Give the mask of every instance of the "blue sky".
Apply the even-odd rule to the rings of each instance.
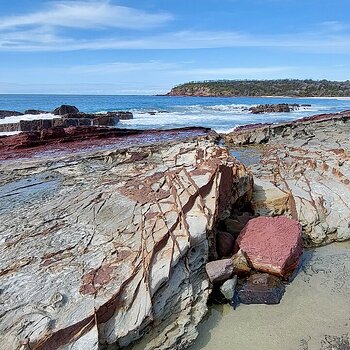
[[[327,1],[323,0],[160,0],[140,1],[112,0],[68,1],[18,0],[0,2],[0,93],[65,93],[98,94],[151,94],[167,92],[174,85],[191,80],[226,79],[311,78],[318,79],[350,80],[350,0]]]

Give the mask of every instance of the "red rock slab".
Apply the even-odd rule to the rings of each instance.
[[[296,221],[283,216],[277,217],[261,217],[255,218],[249,221],[240,234],[237,239],[237,243],[240,249],[244,251],[249,262],[253,268],[259,271],[270,273],[278,276],[285,277],[289,276],[298,265],[303,249],[301,234],[301,225]]]
[[[160,142],[173,141],[191,137],[203,136],[210,133],[210,129],[199,127],[192,127],[164,130],[138,130],[88,126],[82,126],[80,127],[58,128],[52,128],[34,132],[23,132],[19,134],[10,136],[0,136],[0,161],[5,160],[36,157],[48,155],[52,157],[53,152],[56,155],[75,152],[83,152],[88,150],[92,150],[106,149],[110,147],[114,149],[128,148],[132,146],[138,146],[153,144]]]

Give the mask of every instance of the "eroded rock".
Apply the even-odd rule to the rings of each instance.
[[[283,103],[281,104],[264,104],[249,108],[249,111],[253,114],[272,113],[283,113],[281,112],[287,113],[296,109],[300,106],[296,104],[291,104]]]
[[[215,136],[208,134],[195,138],[176,132],[157,133],[159,141],[163,134],[174,140],[142,147],[129,145],[135,141],[127,138],[124,149],[122,138],[116,143],[106,143],[97,137],[93,142],[87,137],[88,143],[71,140],[65,151],[58,151],[58,145],[50,143],[36,147],[35,157],[25,159],[21,153],[9,161],[0,161],[0,223],[0,287],[0,347],[7,350],[18,349],[24,340],[31,349],[43,350],[52,349],[98,349],[102,347],[132,347],[136,349],[183,349],[197,337],[196,327],[205,313],[210,287],[205,268],[214,240],[214,227],[221,214],[229,210],[239,197],[251,192],[252,177],[240,163],[230,157],[227,150],[216,145]],[[147,142],[147,135],[143,134],[139,141]],[[56,136],[45,134],[46,139]],[[152,132],[148,138],[154,140]]]
[[[265,146],[253,147],[260,152],[260,160],[250,165],[250,169],[253,173],[257,183],[260,187],[253,200],[260,211],[270,215],[274,212],[272,205],[277,205],[279,209],[277,214],[282,213],[302,222],[304,243],[311,246],[325,244],[335,241],[343,241],[350,238],[350,190],[350,143],[349,139],[350,129],[350,111],[345,111],[337,114],[319,115],[302,119],[292,122],[273,125],[259,125],[242,127],[226,137],[227,143],[244,144],[265,143]],[[266,200],[262,197],[266,194]]]

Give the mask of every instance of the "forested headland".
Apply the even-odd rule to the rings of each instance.
[[[193,81],[179,85],[173,88],[167,95],[172,96],[214,96],[219,97],[242,96],[279,96],[302,97],[350,97],[350,81],[308,80],[285,79],[281,80],[226,80],[204,81]]]

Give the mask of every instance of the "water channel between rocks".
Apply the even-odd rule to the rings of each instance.
[[[280,304],[276,305],[239,305],[235,311],[229,304],[211,307],[207,317],[199,327],[199,337],[190,350],[246,349],[253,350],[305,350],[336,349],[346,350],[350,349],[350,242],[336,243],[304,252],[301,266],[293,282],[287,286],[285,293]]]

